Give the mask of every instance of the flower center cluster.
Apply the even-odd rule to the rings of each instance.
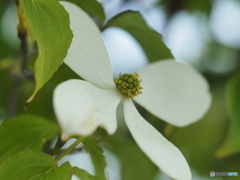
[[[126,74],[119,75],[115,80],[114,78],[115,85],[116,83],[116,87],[124,96],[124,97],[128,98],[132,98],[142,93],[140,90],[143,89],[140,85],[140,81],[141,82],[138,78],[139,78],[139,75],[136,73],[130,74],[124,73]]]

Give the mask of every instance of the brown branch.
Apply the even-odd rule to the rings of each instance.
[[[13,71],[10,70],[11,75],[12,83],[10,90],[10,94],[8,102],[8,105],[7,118],[11,118],[17,115],[17,111],[19,96],[19,94],[22,82],[23,82],[23,77],[26,76],[26,78],[30,75],[26,74],[26,70],[28,58],[28,41],[27,43],[28,30],[25,24],[23,13],[21,9],[19,0],[15,0],[15,3],[17,7],[18,13],[19,23],[17,27],[18,29],[18,38],[20,39],[21,45],[21,56],[19,64],[20,64],[20,73],[16,64],[13,68],[12,66]]]

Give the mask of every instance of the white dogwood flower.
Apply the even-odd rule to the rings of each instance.
[[[54,92],[53,104],[55,112],[63,133],[63,137],[65,140],[75,135],[87,136],[94,132],[99,126],[105,129],[109,134],[113,134],[117,129],[116,110],[120,100],[124,100],[124,115],[127,126],[136,142],[144,153],[167,175],[173,179],[182,180],[191,180],[191,173],[189,167],[182,153],[170,142],[165,138],[139,114],[133,103],[133,100],[150,112],[168,123],[178,126],[184,126],[194,122],[201,118],[209,108],[211,102],[211,98],[208,85],[204,78],[189,66],[170,60],[165,60],[156,62],[149,65],[137,73],[131,74],[124,74],[113,80],[110,61],[99,30],[97,26],[85,12],[75,5],[68,2],[60,2],[70,15],[70,26],[74,35],[72,43],[69,49],[68,54],[64,61],[72,70],[85,80],[79,80],[75,79],[66,81],[58,85]]]

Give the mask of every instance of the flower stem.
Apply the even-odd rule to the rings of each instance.
[[[76,141],[63,152],[58,156],[55,158],[57,162],[58,161],[62,159],[62,158],[68,154],[73,150],[75,149],[77,145],[84,141],[86,137],[84,136],[82,136],[78,138],[77,141]]]

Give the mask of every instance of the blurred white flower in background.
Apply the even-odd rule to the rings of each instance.
[[[217,41],[223,44],[233,48],[239,48],[240,46],[240,20],[239,22],[240,16],[240,2],[236,0],[220,0],[222,1],[215,0],[214,3],[213,9],[211,13],[210,20],[210,27],[212,28],[213,34]]]
[[[179,150],[165,138],[139,114],[133,103],[132,98],[138,103],[156,116],[176,126],[184,126],[194,122],[201,118],[209,108],[211,101],[211,97],[209,93],[208,85],[204,78],[189,66],[170,60],[160,61],[152,64],[146,67],[139,72],[140,77],[142,80],[141,85],[143,89],[141,94],[139,89],[140,85],[136,74],[121,76],[117,82],[120,86],[115,87],[112,74],[110,61],[105,47],[102,40],[100,31],[90,17],[83,11],[73,4],[65,2],[61,2],[70,15],[70,26],[74,35],[73,41],[69,49],[68,54],[64,61],[70,68],[86,80],[69,80],[62,83],[55,88],[53,102],[56,115],[63,132],[63,140],[75,135],[87,136],[94,132],[97,127],[103,127],[109,134],[113,134],[116,130],[117,126],[116,117],[116,109],[120,101],[124,100],[124,114],[126,123],[134,139],[145,154],[151,159],[154,164],[166,174],[173,179],[186,180],[191,179],[191,172],[185,159]],[[121,94],[116,88],[127,90],[126,94]],[[135,93],[129,95],[130,90]],[[133,98],[133,94],[138,96]]]
[[[15,5],[12,1],[6,8],[1,20],[0,33],[1,33],[0,38],[3,42],[11,48],[17,50],[21,49],[20,48],[20,41],[17,34],[18,34],[17,29],[18,21],[19,23],[16,7]]]
[[[168,24],[168,25],[164,34],[165,39],[164,37],[166,43],[170,49],[171,49],[173,54],[176,59],[176,61],[186,63],[191,65],[200,70],[203,68],[200,63],[199,61],[201,57],[204,52],[207,41],[208,43],[209,37],[208,32],[206,27],[207,23],[206,18],[200,14],[191,14],[186,11],[181,11],[174,15],[174,16]]]
[[[146,57],[142,49],[136,40],[129,34],[123,30],[119,28],[107,28],[103,33],[104,42],[109,53],[109,57],[110,57],[113,70],[113,73],[114,77],[118,76],[120,72],[131,73],[135,72],[140,69],[147,65],[148,62]]]

